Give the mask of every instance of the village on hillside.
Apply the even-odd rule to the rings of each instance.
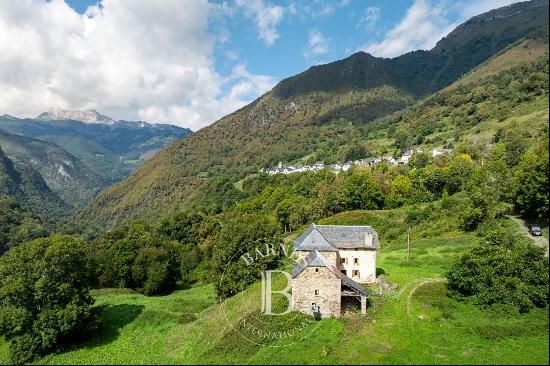
[[[285,165],[281,162],[275,167],[264,168],[260,169],[260,172],[269,174],[269,175],[282,174],[289,174],[307,172],[317,172],[324,169],[328,169],[336,174],[342,171],[347,171],[354,166],[371,166],[371,167],[384,162],[391,165],[407,165],[414,155],[416,153],[421,153],[422,149],[418,148],[414,150],[409,149],[404,152],[401,157],[397,159],[389,155],[385,156],[374,157],[345,162],[346,163],[336,163],[326,165],[323,161],[319,161],[312,165],[305,165],[297,164]],[[445,148],[434,148],[432,151],[432,157],[434,157],[445,154],[451,153],[453,149]]]

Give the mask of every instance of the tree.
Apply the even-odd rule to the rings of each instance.
[[[450,162],[446,169],[447,177],[447,183],[446,187],[449,194],[453,194],[460,191],[464,189],[466,184],[474,171],[474,165],[471,157],[467,154],[462,154],[453,158]]]
[[[406,175],[400,174],[391,182],[391,193],[386,197],[386,201],[385,203],[386,207],[393,208],[401,206],[412,196],[413,190],[413,183],[411,179]]]
[[[548,285],[549,278],[548,263],[548,258],[544,256],[544,249],[534,246],[527,238],[508,237],[503,230],[493,233],[488,233],[484,241],[472,248],[456,260],[447,274],[449,294],[457,299],[470,301],[479,306],[488,306],[496,303],[511,304],[517,307],[520,312],[526,312],[535,307],[544,307],[548,305],[549,290]]]
[[[348,209],[378,209],[382,207],[384,199],[384,196],[379,186],[375,182],[369,172],[365,171],[352,171],[345,179],[343,187],[344,200]]]
[[[519,212],[527,216],[537,216],[540,218],[546,218],[548,214],[549,198],[548,200],[549,182],[549,164],[547,139],[545,139],[526,153],[522,158],[516,170],[514,179],[515,195],[515,205]]]
[[[466,187],[468,195],[474,207],[480,210],[483,216],[488,219],[501,218],[506,214],[510,213],[512,206],[509,202],[511,202],[511,192],[513,191],[511,185],[511,174],[503,159],[490,159],[487,163],[475,170]],[[463,211],[471,216],[478,216],[479,212],[474,210],[469,212]],[[469,227],[475,230],[475,225]]]
[[[131,288],[141,291],[147,295],[166,294],[174,289],[177,281],[180,277],[180,261],[183,251],[183,245],[174,240],[170,240],[164,235],[140,221],[136,221],[127,229],[114,233],[109,233],[97,239],[92,246],[92,263],[94,263],[99,287],[112,287]],[[181,234],[182,230],[176,229],[170,233],[177,236]]]
[[[227,215],[223,221],[222,228],[212,239],[214,252],[212,261],[215,274],[215,285],[218,297],[222,299],[232,296],[243,290],[249,285],[259,279],[263,270],[276,268],[285,254],[280,251],[281,240],[279,227],[276,220],[270,216],[259,214],[248,214],[239,216]],[[267,250],[266,245],[277,249],[276,253]],[[245,260],[242,255],[249,259]]]
[[[174,257],[170,255],[169,251],[162,247],[143,247],[138,252],[132,266],[132,280],[141,287],[143,293],[148,296],[153,295],[165,294],[170,292],[175,288],[178,268],[175,263]]]
[[[505,147],[505,159],[508,166],[512,167],[518,164],[520,159],[527,149],[529,143],[527,138],[522,130],[515,128],[515,129],[507,133],[503,140]]]
[[[89,292],[89,271],[86,254],[86,245],[82,240],[69,236],[56,235],[47,238],[39,239],[14,247],[0,258],[0,333],[10,344],[10,355],[13,363],[26,363],[54,349],[60,344],[84,329],[91,318],[90,310],[93,300]]]
[[[162,218],[156,226],[156,230],[162,235],[172,240],[176,240],[183,244],[198,244],[201,240],[201,227],[205,219],[201,214],[192,214],[184,212],[178,212],[178,213]]]
[[[415,168],[417,169],[426,167],[432,158],[428,153],[417,153],[412,157],[409,163],[410,168]]]
[[[392,181],[391,189],[391,193],[403,197],[410,197],[412,193],[413,187],[413,183],[411,179],[407,176],[400,174]]]
[[[442,193],[446,184],[446,175],[444,169],[440,167],[433,165],[429,165],[423,169],[420,175],[423,186],[430,192],[437,196],[441,196]]]

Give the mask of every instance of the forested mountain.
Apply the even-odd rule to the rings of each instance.
[[[67,213],[71,209],[56,194],[52,192],[37,170],[28,165],[21,164],[11,161],[2,150],[2,142],[0,142],[0,255],[8,245],[31,239],[39,235],[45,235],[47,231],[46,226]]]
[[[173,143],[145,164],[128,179],[108,189],[79,215],[79,219],[94,218],[95,223],[111,225],[137,217],[151,219],[172,211],[193,207],[214,211],[232,205],[238,200],[240,193],[232,184],[261,168],[282,161],[291,161],[299,158],[348,160],[368,154],[369,146],[361,143],[364,137],[363,125],[412,104],[417,99],[449,85],[474,67],[514,42],[531,34],[547,34],[548,18],[548,3],[544,1],[532,1],[504,7],[475,17],[458,27],[429,51],[415,51],[393,59],[376,58],[364,53],[357,53],[343,60],[311,68],[306,72],[282,81],[274,89],[247,106],[225,117],[184,140]]]
[[[21,164],[15,163],[7,157],[3,150],[0,154],[0,195],[10,197],[20,204],[39,214],[44,214],[48,213],[54,215],[62,210],[67,208],[66,204],[54,193],[50,189],[39,173],[31,167]]]
[[[447,36],[438,42],[434,48],[428,51],[420,50],[408,53],[391,59],[377,58],[363,52],[357,53],[343,60],[324,65],[315,66],[300,74],[282,81],[274,89],[273,93],[282,99],[314,92],[343,92],[351,90],[367,90],[386,85],[393,86],[416,97],[421,97],[431,94],[452,83],[466,72],[498,52],[509,44],[514,42],[531,32],[548,26],[548,2],[542,0],[515,4],[488,12],[472,18],[458,27]]]
[[[108,185],[115,183],[127,177],[144,161],[173,140],[181,138],[192,132],[188,129],[166,124],[152,124],[140,121],[116,121],[95,111],[55,111],[43,112],[35,119],[21,119],[6,115],[0,117],[0,128],[11,134],[29,137],[52,143],[57,145],[80,160]]]
[[[78,207],[95,197],[108,183],[78,159],[55,144],[17,135],[12,135],[0,129],[0,145],[7,156],[13,161],[38,172],[51,191],[61,198],[69,206]]]

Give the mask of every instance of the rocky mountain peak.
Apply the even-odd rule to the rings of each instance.
[[[109,117],[101,114],[94,110],[80,111],[63,110],[57,109],[53,109],[51,110],[40,114],[37,119],[46,121],[65,120],[73,120],[80,121],[86,123],[98,123],[103,124],[114,125],[115,121]]]

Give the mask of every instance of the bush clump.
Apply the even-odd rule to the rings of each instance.
[[[86,245],[82,240],[69,236],[56,235],[47,238],[37,239],[11,249],[0,258],[0,333],[10,344],[10,353],[11,361],[16,364],[28,363],[54,349],[68,339],[73,338],[90,325],[92,298],[89,292],[89,271],[86,256]]]
[[[518,311],[524,313],[535,307],[544,307],[548,305],[549,290],[548,285],[549,275],[548,258],[544,256],[544,250],[535,246],[527,239],[509,235],[503,230],[496,230],[487,234],[482,242],[472,248],[456,260],[447,274],[449,292],[451,296],[463,300],[467,300],[481,306],[489,306],[495,304],[510,304],[516,307]]]

